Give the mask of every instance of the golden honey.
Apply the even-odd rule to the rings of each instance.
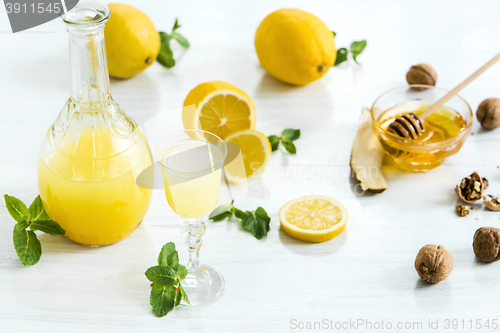
[[[408,140],[386,132],[389,125],[398,117],[404,114],[412,112],[420,114],[428,108],[431,104],[418,101],[411,101],[399,104],[394,107],[382,112],[378,118],[378,124],[374,125],[377,134],[384,149],[393,159],[398,166],[409,171],[427,171],[441,164],[445,158],[454,154],[461,148],[466,135],[459,135],[463,133],[470,131],[470,127],[465,119],[457,112],[450,108],[444,107],[439,109],[425,119],[424,118],[425,131],[422,135],[414,140]]]

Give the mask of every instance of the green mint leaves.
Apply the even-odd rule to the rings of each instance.
[[[349,51],[345,48],[341,48],[337,50],[337,58],[336,58],[334,66],[336,66],[345,61],[347,61]]]
[[[178,252],[175,249],[175,244],[171,242],[164,245],[158,257],[158,266],[148,268],[145,273],[147,279],[153,283],[150,295],[150,303],[154,314],[158,317],[162,317],[168,314],[174,307],[179,305],[182,299],[190,304],[188,297],[180,282],[187,276],[187,270],[185,266],[179,264]]]
[[[168,68],[171,68],[175,66],[175,60],[173,57],[173,52],[170,46],[170,41],[173,39],[177,41],[182,47],[187,49],[190,45],[186,38],[175,31],[181,27],[178,23],[178,21],[176,18],[171,34],[166,33],[161,31],[159,32],[161,41],[160,51],[157,57],[157,61],[164,66]]]
[[[296,154],[296,148],[292,141],[297,140],[300,136],[300,129],[292,129],[288,128],[282,132],[280,137],[273,135],[269,136],[268,139],[271,145],[272,151],[276,151],[279,146],[280,141],[287,151],[292,154]]]
[[[351,51],[353,59],[358,65],[357,56],[362,53],[365,48],[367,44],[366,40],[361,40],[363,41],[356,41],[352,42],[351,47]]]
[[[43,206],[40,196],[37,196],[29,208],[20,200],[12,196],[4,195],[7,210],[17,223],[14,227],[13,234],[13,241],[16,252],[20,260],[24,266],[30,266],[36,264],[40,259],[42,252],[41,245],[34,231],[38,230],[53,235],[64,235],[65,231],[58,223],[50,219]],[[26,230],[29,226],[30,230]]]
[[[270,229],[270,218],[267,213],[262,207],[258,207],[255,211],[248,211],[244,212],[231,205],[222,205],[213,210],[209,217],[209,218],[215,222],[217,222],[233,216],[241,220],[242,227],[252,233],[257,239],[261,239],[269,233]]]
[[[352,57],[354,61],[358,64],[357,57],[362,53],[365,48],[367,44],[367,40],[364,40],[360,41],[355,41],[351,43],[350,50],[347,50],[347,48],[339,48],[337,51],[337,57],[335,61],[334,66],[336,66],[346,61],[347,61],[349,52],[352,54]],[[336,37],[336,33],[332,31],[334,39]]]

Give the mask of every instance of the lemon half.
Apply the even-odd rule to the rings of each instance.
[[[230,135],[224,140],[227,142],[236,144],[240,147],[243,163],[238,163],[238,159],[225,166],[225,169],[229,180],[234,183],[240,183],[249,177],[260,176],[264,171],[270,159],[272,151],[270,143],[267,137],[261,132],[254,130],[243,130]],[[240,165],[244,163],[244,167]]]
[[[347,220],[347,210],[337,201],[327,196],[307,196],[296,199],[289,202],[280,209],[279,216],[280,222],[283,229],[288,235],[296,239],[311,242],[322,242],[330,240],[338,235],[344,230]]]
[[[185,99],[182,117],[185,129],[195,129],[207,131],[213,133],[224,140],[230,135],[238,131],[255,128],[255,120],[256,114],[255,107],[249,96],[240,89],[233,85],[222,81],[213,81],[200,84],[192,90]]]

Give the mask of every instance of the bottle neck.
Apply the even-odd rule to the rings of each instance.
[[[104,35],[104,23],[94,25],[84,26],[67,25],[67,29],[69,34],[69,45],[71,76],[71,97],[77,101],[91,104],[103,102],[108,99],[109,93],[109,80],[106,55]]]

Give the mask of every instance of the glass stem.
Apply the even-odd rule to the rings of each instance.
[[[189,261],[187,266],[188,274],[183,282],[189,285],[201,285],[208,281],[208,275],[203,268],[200,267],[199,258],[199,252],[202,245],[202,241],[201,237],[205,234],[206,228],[204,218],[199,218],[197,219],[184,219],[181,225],[182,231],[184,236],[185,242],[188,247],[189,255]]]

